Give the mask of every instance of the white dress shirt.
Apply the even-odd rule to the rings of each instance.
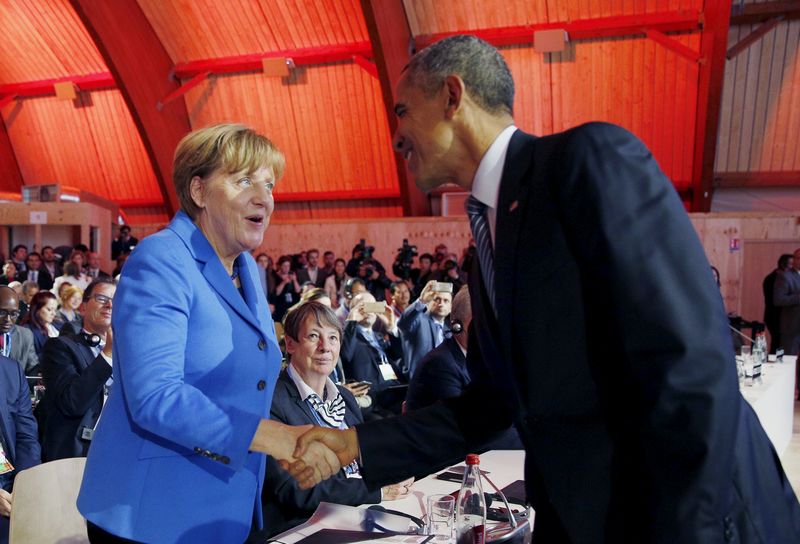
[[[471,194],[478,200],[487,206],[487,217],[493,248],[495,245],[495,238],[497,211],[500,185],[508,148],[511,138],[517,127],[512,124],[499,133],[481,160],[475,174],[472,185]]]

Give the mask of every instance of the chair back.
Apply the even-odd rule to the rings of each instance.
[[[86,522],[77,509],[76,502],[82,479],[86,459],[81,457],[53,461],[29,468],[16,475],[14,483],[12,508],[10,518],[9,544],[51,543],[64,544],[88,544]]]

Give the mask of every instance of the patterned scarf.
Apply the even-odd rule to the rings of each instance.
[[[286,369],[290,377],[295,384],[301,396],[318,415],[322,422],[332,428],[341,428],[344,421],[346,407],[344,399],[335,384],[328,378],[326,381],[324,393],[325,400],[319,397],[302,379],[290,364]]]

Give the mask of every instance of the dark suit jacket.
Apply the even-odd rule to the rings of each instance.
[[[86,456],[91,442],[82,438],[83,427],[94,428],[103,406],[103,395],[104,385],[111,376],[112,368],[101,355],[96,356],[81,336],[64,335],[47,341],[41,356],[43,379],[46,390],[44,400],[44,417],[43,460],[48,461],[64,458]]]
[[[406,367],[403,372],[410,378],[414,375],[415,369],[423,357],[435,348],[436,331],[434,319],[428,314],[426,306],[416,301],[407,307],[402,316],[398,321],[398,327],[402,333]]]
[[[0,430],[6,454],[15,470],[11,473],[12,478],[21,471],[40,463],[40,450],[36,420],[33,415],[28,385],[21,368],[17,362],[7,357],[0,355],[0,411]],[[11,491],[11,486],[6,486],[6,491]]]
[[[470,289],[473,311],[468,362],[474,386],[464,396],[397,418],[360,425],[359,442],[367,484],[374,486],[462,459],[485,436],[513,420],[526,446],[526,490],[536,511],[535,538],[547,543],[648,542],[799,542],[800,508],[766,434],[739,393],[725,310],[700,242],[673,187],[642,143],[619,127],[596,123],[538,139],[517,130],[509,144],[499,195],[495,249],[497,318],[489,302],[480,272],[473,267]]]
[[[23,327],[27,328],[32,334],[34,343],[34,348],[37,354],[41,358],[41,354],[45,343],[50,337],[44,333],[36,327],[31,323],[26,323]]]
[[[367,503],[377,503],[381,501],[381,490],[369,491],[361,478],[349,478],[341,471],[329,479],[307,490],[300,490],[292,477],[277,464],[273,457],[268,457],[262,498],[265,530],[258,536],[265,538],[277,534],[306,521],[322,501],[354,506]],[[308,404],[302,400],[296,386],[284,369],[278,379],[273,397],[271,412],[271,418],[289,425],[319,424]],[[353,395],[343,387],[337,386],[344,398],[346,406],[345,421],[349,428],[363,421],[360,409]]]
[[[28,328],[23,326],[15,325],[11,331],[11,346],[10,357],[18,362],[22,367],[27,375],[35,375],[40,373],[39,358],[35,346],[35,341],[33,332]]]
[[[401,407],[406,391],[392,386],[401,386],[401,380],[385,380],[380,370],[381,359],[378,352],[362,335],[355,321],[346,321],[342,339],[342,347],[340,353],[346,378],[354,380],[371,382],[369,395],[373,398],[374,404],[393,413],[400,413]],[[381,334],[377,334],[378,341],[382,346],[390,364],[399,379],[402,375],[402,370],[400,362],[403,354],[402,339],[388,334],[389,341],[383,339]]]
[[[296,274],[298,283],[302,286],[305,283],[310,281],[308,270],[304,268],[297,270]],[[327,275],[320,266],[318,270],[316,282],[314,282],[315,287],[322,288],[324,287],[325,282]]]
[[[471,381],[467,368],[466,358],[460,347],[454,338],[449,338],[422,358],[410,382],[406,399],[406,410],[415,410],[432,404],[438,400],[460,396],[467,387]]]
[[[773,300],[776,307],[780,307],[780,321],[781,343],[787,354],[796,355],[800,352],[800,273],[793,269],[788,269],[777,274],[775,279]]]
[[[54,282],[54,278],[50,274],[48,270],[42,265],[38,270],[37,283],[42,290],[50,290],[53,286]],[[18,281],[22,282],[26,281],[30,275],[30,270],[22,272],[17,275]]]

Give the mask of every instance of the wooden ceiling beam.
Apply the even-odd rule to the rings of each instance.
[[[727,50],[726,57],[729,61],[744,51],[778,25],[786,17],[782,15],[779,15],[764,22]]]
[[[161,98],[167,96],[180,86],[179,82],[165,77],[172,70],[173,62],[137,2],[110,2],[94,0],[70,0],[71,5],[83,23],[114,77],[127,105],[152,165],[167,210],[170,215],[179,210],[179,203],[172,181],[172,160],[174,150],[179,140],[192,129],[184,101],[175,101],[160,111],[156,107]]]
[[[0,190],[12,192],[15,191],[20,192],[24,182],[22,174],[2,116],[0,116]]]
[[[14,83],[10,84],[0,85],[0,96],[14,95],[19,98],[25,98],[41,96],[55,95],[55,84],[67,82],[71,82],[77,86],[80,91],[87,91],[109,89],[116,88],[116,83],[111,73],[107,72],[77,76],[68,76],[59,78],[35,81]]]
[[[699,72],[692,170],[692,195],[691,212],[710,212],[713,188],[713,170],[716,150],[726,57],[728,33],[730,22],[730,0],[705,0],[703,16],[704,22],[701,38],[700,51],[704,62],[699,63]]]
[[[796,0],[788,1],[774,1],[759,3],[753,3],[733,6],[731,10],[730,25],[758,24],[769,20],[773,18],[782,16],[786,19],[795,19],[800,18],[800,1]]]
[[[752,172],[717,172],[714,176],[713,186],[716,188],[751,188],[800,187],[800,171],[756,171]]]
[[[397,129],[397,122],[394,112],[395,97],[394,92],[402,71],[410,59],[414,42],[403,3],[396,0],[360,0],[373,51],[384,104],[391,134]],[[404,216],[430,216],[431,210],[429,198],[413,182],[413,175],[408,171],[406,163],[399,154],[394,153],[394,158]]]

